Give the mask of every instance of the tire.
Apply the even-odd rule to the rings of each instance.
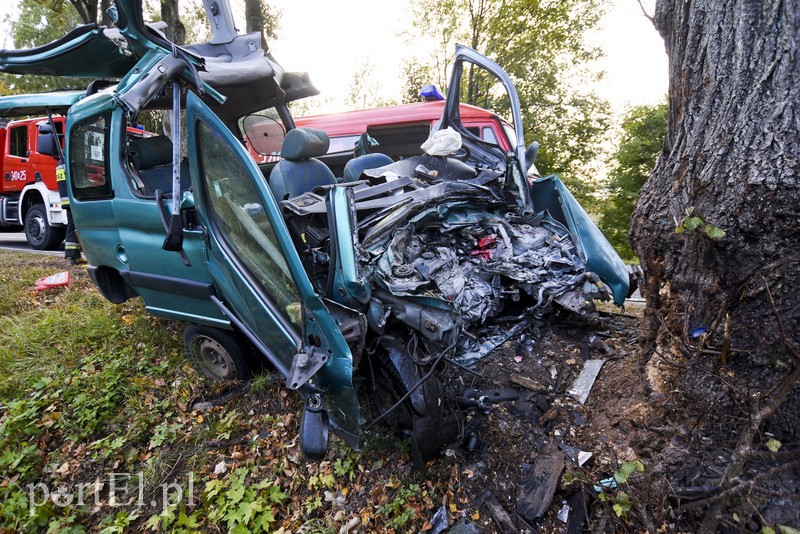
[[[197,371],[211,381],[236,381],[249,379],[252,373],[252,369],[248,362],[246,345],[242,343],[231,333],[211,327],[192,325],[186,328],[184,334],[184,345],[188,358]]]
[[[30,208],[25,217],[24,224],[24,229],[26,238],[30,246],[36,250],[53,250],[57,249],[64,239],[66,234],[66,228],[58,227],[54,227],[49,224],[46,211],[43,204],[36,204]]]
[[[415,466],[421,470],[425,470],[425,462],[437,457],[444,446],[459,440],[461,428],[460,418],[454,405],[446,394],[438,374],[434,373],[426,381],[384,418],[384,422],[400,436],[410,440],[412,458]],[[394,340],[384,338],[382,345],[373,356],[371,361],[374,381],[371,398],[378,415],[383,414],[419,382],[429,369],[418,367],[412,363],[403,346]]]

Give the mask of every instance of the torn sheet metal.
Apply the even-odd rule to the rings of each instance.
[[[352,209],[357,276],[373,289],[367,308],[358,310],[366,314],[371,330],[382,333],[393,324],[402,323],[425,342],[425,352],[433,353],[453,343],[464,332],[451,358],[462,365],[474,365],[512,337],[519,334],[556,304],[584,316],[594,310],[592,300],[597,294],[597,276],[586,271],[586,266],[567,228],[545,212],[522,215],[515,204],[507,201],[509,185],[503,169],[473,167],[452,158],[422,155],[364,172],[366,179],[352,186]],[[322,196],[312,192],[280,203],[297,240],[306,244],[306,268],[320,288],[331,288],[330,277],[337,274],[331,227],[348,218],[343,213],[331,218]],[[347,281],[337,279],[339,287]]]
[[[605,361],[606,360],[587,360],[581,372],[567,392],[571,396],[576,399],[579,403],[584,404],[587,400],[592,387]]]

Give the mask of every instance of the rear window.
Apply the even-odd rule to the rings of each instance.
[[[430,134],[430,124],[426,122],[427,123],[404,125],[377,127],[372,127],[368,128],[367,133],[377,140],[379,144],[377,151],[385,154],[394,159],[413,156],[422,154],[421,144],[427,140]]]
[[[104,114],[82,122],[74,126],[70,133],[70,180],[74,197],[78,200],[88,200],[112,197],[111,181],[109,179],[108,166],[108,126],[110,115]]]

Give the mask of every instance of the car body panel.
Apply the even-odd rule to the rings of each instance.
[[[251,332],[269,347],[286,370],[292,367],[297,354],[303,351],[320,353],[326,362],[315,375],[315,385],[325,390],[331,424],[341,437],[354,447],[358,445],[359,408],[352,382],[353,365],[351,352],[333,318],[312,286],[298,256],[278,207],[260,171],[241,143],[210,109],[194,93],[187,95],[187,123],[192,177],[197,209],[212,238],[208,260],[209,269],[216,286]],[[227,162],[235,162],[235,169],[245,171],[247,184],[257,195],[247,195],[251,202],[260,206],[254,208],[256,215],[250,216],[244,206],[232,205],[233,213],[227,215],[247,224],[246,229],[256,236],[268,224],[274,233],[268,243],[263,235],[260,242],[267,254],[276,253],[283,255],[276,262],[289,280],[294,284],[298,299],[297,307],[285,317],[269,298],[265,285],[270,281],[259,277],[251,265],[244,265],[241,257],[234,257],[236,233],[227,238],[221,225],[225,224],[225,214],[212,206],[214,195],[222,202],[234,199],[233,192],[224,191],[225,184],[215,184],[202,154],[215,139],[219,141],[219,147],[227,150]],[[290,388],[296,389],[300,385],[289,383]],[[204,181],[201,176],[211,177]]]
[[[56,91],[51,93],[10,95],[0,98],[0,117],[13,117],[39,115],[46,114],[48,109],[54,114],[65,115],[73,105],[86,96],[86,91]]]
[[[0,55],[0,71],[12,74],[26,74],[89,78],[119,77],[125,75],[135,64],[137,59],[124,55],[120,48],[105,35],[104,28],[94,24],[79,26],[60,39],[39,47],[20,50],[4,50]]]
[[[390,126],[394,127],[407,124],[423,123],[432,126],[440,119],[445,105],[445,101],[429,101],[321,115],[312,115],[295,118],[296,127],[313,127],[325,131],[332,139],[343,136],[357,136],[369,129]],[[501,118],[483,109],[467,104],[460,104],[460,118],[469,127],[493,127],[494,130],[503,132],[502,128],[497,128],[496,124],[504,123]],[[507,150],[511,148],[504,133],[497,138],[502,149]]]

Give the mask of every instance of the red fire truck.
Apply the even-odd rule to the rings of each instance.
[[[40,94],[23,94],[4,97],[9,102],[13,99],[4,113],[7,117],[36,117],[0,122],[0,232],[17,232],[23,230],[30,247],[39,250],[53,250],[58,248],[64,240],[67,222],[66,212],[62,208],[55,173],[57,159],[39,152],[39,131],[55,129],[63,146],[63,134],[67,111],[72,105],[93,92],[91,85],[89,91],[63,91]],[[142,130],[129,129],[133,136],[150,135]]]

